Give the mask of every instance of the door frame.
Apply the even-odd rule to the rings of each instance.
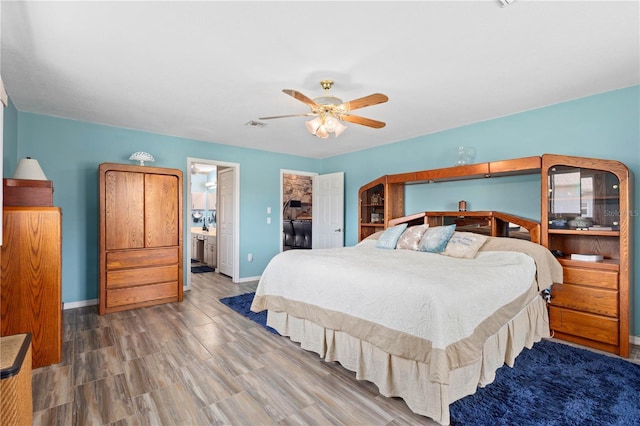
[[[195,163],[213,165],[217,167],[233,168],[235,175],[233,193],[234,212],[233,217],[233,267],[232,282],[236,283],[240,282],[239,273],[239,252],[240,240],[239,236],[240,206],[240,164],[236,163],[207,159],[192,157],[187,157],[187,164],[186,168],[187,172],[186,187],[185,208],[184,217],[191,218],[191,207],[192,203],[191,196],[191,181],[190,164]],[[186,256],[188,268],[190,268],[191,252],[191,222],[186,220],[184,227],[186,230],[185,235],[188,235],[188,242],[183,241],[185,247],[183,256]],[[191,273],[188,269],[186,275],[184,290],[191,290]],[[187,241],[187,238],[182,239]]]
[[[282,235],[284,231],[283,228],[283,219],[284,221],[283,213],[284,195],[283,197],[284,187],[284,174],[289,174],[303,176],[315,177],[320,174],[316,172],[301,171],[285,169],[280,169],[280,183],[279,218],[279,242],[280,252],[282,252],[284,248]]]

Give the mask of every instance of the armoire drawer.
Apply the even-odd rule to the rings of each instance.
[[[618,290],[618,274],[616,271],[598,270],[584,268],[566,267],[563,267],[563,282],[566,283],[581,284],[615,290]]]
[[[178,265],[129,269],[116,270],[112,271],[107,271],[106,284],[106,288],[109,289],[132,287],[156,283],[160,283],[178,280]]]
[[[106,307],[116,307],[141,303],[146,303],[157,300],[174,298],[174,301],[178,299],[178,282],[169,282],[164,283],[132,287],[109,289],[106,292]]]
[[[618,320],[588,313],[574,311],[554,306],[549,306],[549,311],[550,329],[560,332],[573,335],[600,342],[617,345],[619,341],[618,334]]]
[[[179,264],[179,254],[178,247],[166,247],[168,248],[148,249],[139,249],[112,251],[106,253],[106,269],[108,270],[154,266]]]
[[[556,306],[617,318],[618,314],[618,292],[616,291],[598,288],[581,286],[570,284],[560,284],[554,283],[551,289],[551,305]]]

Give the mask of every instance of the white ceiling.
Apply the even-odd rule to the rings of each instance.
[[[639,1],[517,1],[504,9],[497,0],[478,1],[276,2],[267,1],[81,2],[2,2],[2,76],[8,93],[18,110],[249,148],[320,158],[351,152],[629,86],[640,84]],[[283,93],[282,89],[295,89],[313,98],[323,95],[318,81],[328,78],[336,81],[331,93],[346,101],[381,91],[390,98],[387,103],[358,110],[356,114],[388,123],[380,130],[347,123],[348,128],[339,138],[322,140],[310,135],[304,126],[305,116],[270,120],[261,128],[244,125],[261,116],[308,113],[308,106]]]

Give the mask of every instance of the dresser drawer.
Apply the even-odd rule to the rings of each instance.
[[[563,279],[564,283],[581,284],[598,287],[616,290],[618,289],[618,273],[614,271],[596,270],[592,269],[569,267],[563,267]]]
[[[168,266],[130,269],[107,271],[106,284],[107,289],[111,289],[137,286],[178,280],[178,265]]]
[[[106,290],[106,307],[116,307],[141,303],[149,304],[154,301],[164,299],[169,299],[178,300],[178,282],[163,283],[141,286]]]
[[[560,284],[554,283],[551,289],[551,304],[554,306],[564,307],[576,310],[617,318],[618,314],[618,292],[605,289],[590,287],[578,286],[570,284]]]
[[[167,247],[169,248],[130,250],[112,251],[106,253],[106,269],[108,270],[143,267],[148,266],[170,265],[179,263],[179,254],[178,247]]]
[[[549,311],[550,329],[560,332],[582,337],[588,339],[614,345],[618,345],[618,320],[587,313],[573,311],[559,307],[550,306]]]

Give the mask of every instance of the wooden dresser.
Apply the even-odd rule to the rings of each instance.
[[[62,353],[62,260],[61,209],[57,207],[29,207],[3,206],[3,242],[1,254],[1,331],[3,336],[25,333],[32,333],[33,369],[60,362]]]
[[[183,300],[183,280],[182,171],[175,169],[108,163],[99,165],[99,224],[100,228],[99,249],[99,310],[100,314]]]

